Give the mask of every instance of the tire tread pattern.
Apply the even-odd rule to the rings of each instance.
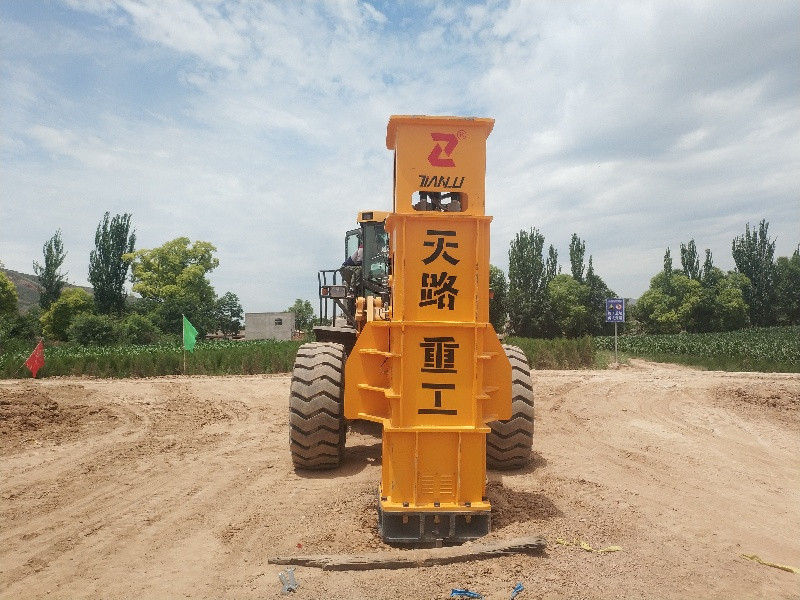
[[[344,369],[345,357],[344,348],[341,344],[316,342],[302,345],[298,351],[293,370],[290,392],[290,450],[295,468],[314,470],[332,469],[340,464],[344,451],[346,431],[343,400],[344,390]]]
[[[516,346],[502,345],[512,366],[512,415],[510,419],[494,421],[488,424],[491,430],[486,439],[487,457],[487,468],[501,470],[517,469],[527,465],[531,458],[534,427],[534,395],[529,364],[523,351]]]

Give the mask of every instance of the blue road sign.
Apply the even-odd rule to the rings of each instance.
[[[606,299],[606,322],[611,323],[616,323],[625,322],[625,301],[621,298],[613,298],[609,299]]]

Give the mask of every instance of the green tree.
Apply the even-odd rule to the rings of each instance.
[[[239,300],[238,296],[230,292],[226,292],[222,297],[218,298],[215,304],[215,316],[217,320],[217,328],[224,336],[232,336],[238,334],[242,326],[241,320],[244,318],[243,309]]]
[[[587,325],[588,333],[592,335],[600,335],[607,334],[611,324],[606,323],[606,305],[605,300],[609,298],[616,298],[617,294],[612,290],[608,286],[600,276],[595,273],[594,269],[592,256],[590,256],[585,278],[585,283],[588,289],[587,306]]]
[[[776,295],[777,299],[776,308],[777,324],[782,325],[800,325],[800,244],[790,257],[778,257],[776,267]]]
[[[708,328],[699,328],[699,331],[730,331],[740,329],[747,326],[749,322],[749,310],[744,298],[744,294],[750,283],[742,273],[730,272],[716,278],[716,282],[710,290],[711,294],[711,318]]]
[[[700,276],[701,290],[701,299],[694,311],[695,332],[705,332],[728,331],[745,327],[749,322],[749,313],[747,305],[744,299],[744,290],[749,286],[749,282],[743,274],[733,272],[725,273],[712,265],[710,251],[706,249],[706,259]]]
[[[130,231],[130,214],[117,215],[109,221],[109,213],[105,212],[102,222],[98,225],[95,236],[95,250],[90,252],[89,281],[94,289],[95,304],[99,313],[122,315],[124,311],[126,295],[124,287],[131,261],[122,257],[131,255],[134,251],[136,238],[135,233]]]
[[[586,248],[585,242],[579,238],[577,234],[573,232],[569,248],[570,262],[572,277],[575,281],[586,286],[587,293],[581,296],[586,299],[584,303],[585,311],[585,332],[594,335],[608,334],[609,325],[605,322],[605,299],[617,296],[594,271],[592,255],[589,255],[588,267],[584,263]]]
[[[139,293],[143,298],[160,302],[169,298],[190,297],[202,303],[213,302],[215,293],[206,275],[219,265],[219,261],[213,256],[217,249],[211,243],[196,240],[191,246],[189,238],[179,237],[157,248],[140,250],[122,256],[124,260],[130,261],[132,272],[133,291]]]
[[[43,246],[44,264],[33,261],[33,269],[38,278],[41,289],[39,304],[45,311],[58,299],[65,284],[66,273],[62,273],[60,270],[66,257],[61,236],[61,230],[57,231]]]
[[[0,270],[0,316],[16,316],[18,309],[18,294],[12,281]]]
[[[13,351],[19,342],[11,344],[9,343],[12,339],[17,337],[20,318],[18,311],[18,296],[13,282],[0,270],[0,354],[4,351]]]
[[[121,334],[119,323],[108,315],[100,315],[87,312],[76,315],[67,330],[67,336],[69,340],[85,346],[93,345],[102,346],[108,346],[116,343],[120,340]]]
[[[712,254],[709,249],[705,249],[705,259],[701,268],[695,243],[693,239],[687,245],[681,244],[681,258],[683,274],[692,279],[700,282],[702,287],[701,300],[695,311],[696,331],[701,332],[708,332],[715,331],[714,314],[717,295],[719,291],[717,287],[725,275],[721,270],[713,266]]]
[[[544,237],[536,228],[526,231],[520,231],[511,242],[509,253],[509,281],[508,302],[509,322],[511,330],[515,335],[526,337],[547,337],[552,335],[551,322],[547,307],[547,286],[557,273],[557,253],[551,244],[547,259],[543,258]]]
[[[688,278],[699,281],[701,278],[701,270],[696,247],[694,240],[692,239],[685,245],[681,243],[680,247],[681,259],[681,263],[683,272]]]
[[[0,315],[0,352],[30,351],[31,344],[41,337],[41,324],[39,320],[42,309],[37,305],[22,313]]]
[[[548,283],[558,274],[560,273],[560,267],[558,264],[558,254],[554,247],[550,244],[548,251],[548,257],[545,264],[545,274]]]
[[[744,298],[744,292],[749,286],[748,278],[739,273],[726,273],[713,266],[712,253],[707,248],[702,268],[694,240],[690,240],[687,244],[681,244],[681,269],[673,269],[670,248],[666,249],[662,271],[652,279],[650,288],[637,302],[631,314],[642,324],[642,329],[647,333],[661,333],[729,331],[746,326],[749,322],[748,308]]]
[[[719,276],[724,274],[721,270],[715,267],[714,268],[712,254],[710,249],[705,249],[705,259],[702,271],[701,282],[704,287],[707,287],[715,285]]]
[[[572,278],[579,283],[585,283],[584,275],[585,271],[584,256],[585,258],[585,242],[578,237],[576,233],[573,232],[569,247],[569,253]]]
[[[182,315],[186,316],[197,329],[201,338],[209,331],[216,329],[215,304],[215,293],[206,275],[220,264],[214,256],[215,247],[208,242],[196,241],[192,245],[187,237],[179,237],[155,249],[139,250],[122,256],[123,260],[131,261],[133,291],[140,294],[144,301],[142,305],[156,326],[162,331],[177,335],[182,334]]]
[[[586,334],[588,327],[588,309],[589,287],[575,280],[573,276],[566,274],[557,274],[548,285],[548,302],[554,323],[561,336],[572,338],[579,337]]]
[[[135,313],[127,315],[121,322],[122,334],[126,342],[141,345],[154,343],[159,339],[161,332],[148,316]]]
[[[504,333],[507,315],[507,310],[506,305],[508,293],[508,284],[504,272],[499,268],[490,264],[489,271],[489,283],[490,289],[489,312],[489,320],[497,333]]]
[[[137,308],[137,313],[146,316],[156,327],[161,332],[176,336],[182,336],[184,315],[198,331],[198,339],[204,339],[208,333],[217,330],[216,310],[215,301],[201,302],[195,297],[187,295],[166,297],[163,301],[140,300],[141,306]]]
[[[47,338],[63,341],[68,341],[68,330],[73,321],[79,314],[90,313],[93,309],[94,303],[92,298],[87,292],[80,288],[68,288],[63,291],[58,299],[40,317],[43,333]]]
[[[633,316],[641,323],[645,333],[662,334],[697,331],[696,311],[702,299],[702,288],[699,282],[691,279],[681,272],[674,272],[669,275],[666,271],[667,261],[665,256],[665,270],[652,278],[650,287],[638,300],[633,311]]]
[[[732,252],[737,271],[745,275],[750,280],[750,285],[745,294],[745,300],[749,306],[751,324],[755,326],[767,326],[775,324],[776,265],[774,259],[775,241],[769,239],[768,232],[769,223],[762,219],[757,230],[751,230],[748,222],[744,235],[734,238],[732,244]]]
[[[663,271],[666,275],[671,276],[673,272],[673,261],[671,256],[671,252],[669,247],[667,247],[665,253],[663,261]]]
[[[295,328],[304,331],[310,330],[314,326],[315,316],[314,309],[310,301],[297,298],[293,305],[287,308],[287,312],[293,312],[295,316]]]

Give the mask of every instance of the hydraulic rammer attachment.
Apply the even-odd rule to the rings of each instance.
[[[379,495],[379,530],[385,541],[399,543],[437,543],[469,540],[485,535],[491,528],[491,507],[486,494],[486,438],[491,420],[511,418],[512,367],[489,321],[489,228],[491,217],[485,215],[486,141],[495,121],[483,118],[392,116],[387,127],[387,149],[394,150],[395,168],[393,212],[386,218],[391,268],[389,306],[367,307],[366,322],[345,365],[344,417],[377,421],[383,424],[382,471]]]

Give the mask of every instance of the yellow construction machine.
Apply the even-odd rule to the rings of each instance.
[[[333,469],[342,461],[348,420],[367,420],[382,424],[382,472],[378,495],[378,528],[385,542],[405,544],[455,543],[484,536],[491,528],[491,507],[486,491],[486,468],[522,468],[530,459],[533,431],[533,393],[528,363],[521,349],[502,345],[489,320],[489,216],[485,215],[486,142],[495,122],[489,118],[392,116],[387,127],[386,147],[394,152],[394,195],[392,212],[364,211],[358,214],[359,227],[346,233],[343,266],[319,272],[320,315],[331,325],[315,328],[317,342],[301,345],[294,367],[290,399],[290,447],[296,469]]]

